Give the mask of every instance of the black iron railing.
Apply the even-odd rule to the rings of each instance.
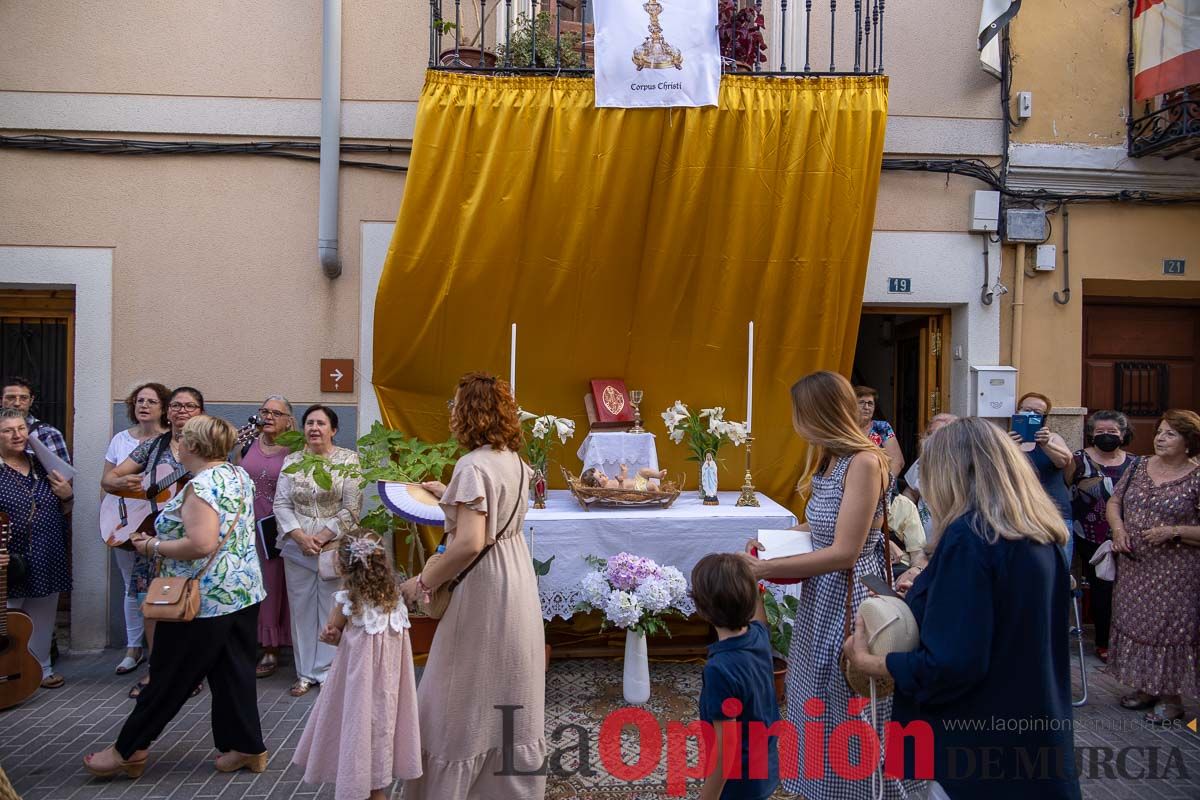
[[[777,0],[770,19],[778,26],[778,37],[768,28],[762,0],[713,0],[718,6],[718,31],[724,71],[774,75],[835,75],[880,74],[884,73],[884,27],[886,0],[843,0],[839,7],[837,0]],[[478,73],[591,75],[594,64],[592,7],[595,0],[532,0],[519,11],[514,0],[429,0],[429,68]],[[658,7],[671,0],[648,0],[643,8]],[[814,62],[823,65],[827,54],[829,70],[813,69]],[[803,68],[795,68],[803,58]]]

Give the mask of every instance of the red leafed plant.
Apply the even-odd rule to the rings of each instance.
[[[766,62],[766,46],[763,34],[765,21],[763,16],[753,3],[739,7],[738,0],[718,0],[718,28],[720,52],[723,58],[730,59],[749,67]]]

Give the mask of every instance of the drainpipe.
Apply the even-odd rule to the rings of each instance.
[[[338,248],[340,131],[341,109],[341,0],[323,0],[322,76],[319,189],[318,251],[320,264],[326,277],[332,279],[339,277],[342,271]]]
[[[1016,258],[1014,278],[1014,295],[1012,305],[1012,327],[1011,366],[1017,370],[1016,380],[1019,387],[1022,349],[1023,315],[1023,300],[1025,271],[1025,243],[1018,243],[1016,249]]]

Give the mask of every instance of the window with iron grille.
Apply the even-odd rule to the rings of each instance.
[[[1169,393],[1169,366],[1163,362],[1133,361],[1129,362],[1117,362],[1114,366],[1114,376],[1115,380],[1114,395],[1116,409],[1132,417],[1148,417],[1159,416],[1166,410]]]

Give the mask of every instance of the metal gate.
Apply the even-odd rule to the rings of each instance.
[[[73,398],[72,362],[73,358],[73,297],[64,292],[5,292],[0,298],[0,376],[21,376],[33,383],[35,396],[31,414],[64,432],[69,448],[72,444]]]

